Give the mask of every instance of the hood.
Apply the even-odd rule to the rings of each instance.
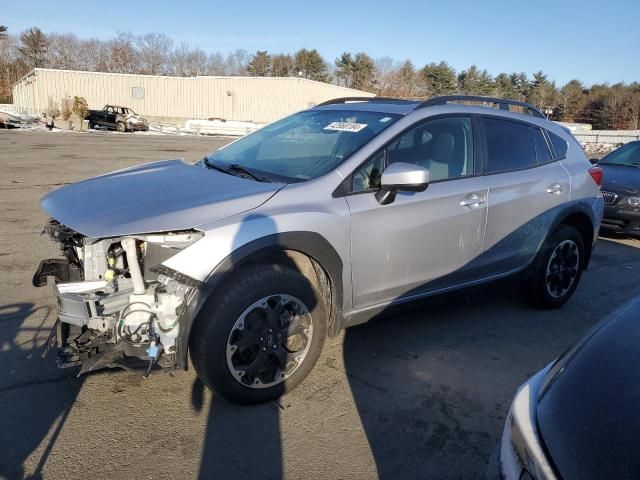
[[[568,358],[558,360],[565,363],[550,369],[549,386],[542,395],[537,408],[537,421],[543,442],[550,454],[561,478],[602,479],[636,478],[640,469],[640,457],[637,452],[640,441],[640,416],[637,409],[640,404],[640,369],[637,364],[640,356],[640,295],[609,317],[570,352]]]
[[[630,195],[634,195],[640,192],[640,168],[620,166],[609,164],[598,164],[598,166],[602,168],[604,172],[602,187],[603,190],[619,193],[624,193]]]
[[[97,238],[188,229],[255,208],[265,202],[281,188],[284,184],[263,183],[229,175],[179,160],[168,160],[143,165],[114,172],[66,186],[47,194],[41,201],[42,208],[52,217],[64,225],[88,237]]]

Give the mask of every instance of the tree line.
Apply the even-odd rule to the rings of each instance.
[[[261,50],[251,54],[241,48],[226,54],[211,52],[183,43],[177,44],[165,34],[153,33],[137,35],[121,31],[109,40],[81,39],[72,34],[46,34],[35,26],[16,35],[9,34],[6,27],[0,26],[0,103],[10,101],[12,84],[34,67],[74,70],[156,75],[195,76],[200,75],[298,77],[335,84],[375,93],[381,96],[421,99],[456,93],[504,97],[532,103],[556,120],[589,123],[598,129],[640,129],[640,83],[596,84],[588,87],[576,78],[560,87],[541,70],[531,76],[523,72],[505,72],[494,75],[474,65],[458,72],[444,60],[418,67],[409,60],[397,61],[389,57],[373,58],[364,52],[345,52],[332,62],[327,61],[316,49],[301,49],[293,53],[271,53]]]

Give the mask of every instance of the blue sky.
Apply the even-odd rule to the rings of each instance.
[[[6,24],[14,34],[35,24],[46,32],[71,32],[81,37],[109,38],[118,30],[136,33],[163,32],[175,40],[226,53],[240,47],[249,51],[292,52],[302,47],[317,48],[327,60],[332,61],[343,51],[365,51],[374,57],[389,56],[399,60],[409,58],[419,67],[429,62],[446,60],[458,71],[474,64],[492,73],[524,71],[529,74],[541,69],[560,84],[576,77],[588,84],[640,81],[640,0],[594,1],[535,0],[531,1],[478,1],[458,0],[451,2],[421,0],[393,1],[343,1],[323,0],[311,2],[295,1],[193,1],[137,0],[114,2],[64,0],[60,2],[39,0],[21,1],[3,0],[0,24]]]

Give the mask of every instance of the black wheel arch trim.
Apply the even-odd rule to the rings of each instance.
[[[345,326],[342,312],[343,292],[342,274],[343,270],[343,263],[338,253],[328,240],[318,233],[305,231],[292,231],[273,234],[259,238],[237,248],[217,265],[205,280],[200,287],[194,289],[187,300],[187,307],[181,317],[181,328],[178,336],[176,362],[178,367],[186,370],[188,363],[187,356],[191,329],[200,311],[206,302],[221,284],[235,271],[248,263],[251,259],[264,254],[288,251],[297,251],[311,258],[321,266],[328,277],[332,287],[330,334],[335,336]]]
[[[586,270],[590,262],[593,244],[595,240],[597,232],[596,224],[599,223],[595,220],[592,206],[587,200],[577,200],[573,202],[570,202],[563,208],[559,211],[554,220],[542,243],[543,244],[557,229],[562,224],[567,224],[567,219],[576,214],[582,214],[586,216],[590,222],[593,235],[589,242],[585,242],[585,257],[583,265],[583,269]]]

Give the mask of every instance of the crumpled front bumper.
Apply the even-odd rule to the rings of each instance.
[[[136,131],[148,131],[149,127],[147,123],[142,122],[132,123],[134,122],[129,122],[128,124],[127,122],[127,127],[129,130]]]

